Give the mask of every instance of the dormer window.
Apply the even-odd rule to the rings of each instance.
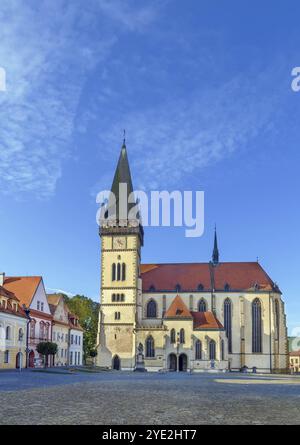
[[[224,286],[224,290],[227,291],[231,290],[230,289],[230,286],[227,282]]]
[[[152,285],[149,287],[149,291],[152,292],[156,291],[155,290],[155,286],[153,285]]]
[[[202,283],[201,282],[198,286],[197,290],[199,291],[203,291],[204,289],[204,287]]]
[[[176,292],[180,292],[181,290],[181,285],[180,284],[176,284],[175,288]]]

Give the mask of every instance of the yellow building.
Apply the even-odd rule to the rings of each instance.
[[[200,372],[231,369],[258,372],[285,372],[288,367],[287,336],[285,312],[280,290],[258,262],[220,262],[216,232],[212,260],[206,263],[176,264],[141,264],[141,251],[144,235],[140,220],[120,218],[118,206],[114,221],[104,218],[101,223],[100,234],[102,243],[101,256],[101,302],[99,318],[99,340],[97,364],[104,367],[126,370],[135,370],[138,350],[142,350],[145,357],[145,366],[148,371],[171,370]],[[127,184],[127,197],[133,190],[126,148],[124,140],[111,190],[115,194],[117,205],[120,201],[119,183]]]
[[[8,291],[3,286],[4,276],[1,272],[0,277],[0,369],[6,369],[23,368],[26,364],[26,357],[25,353],[26,349],[26,335],[27,319],[18,299],[13,293]]]

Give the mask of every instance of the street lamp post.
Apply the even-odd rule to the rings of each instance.
[[[25,349],[26,357],[26,368],[28,368],[28,361],[29,349],[28,345],[29,341],[29,325],[31,321],[30,313],[30,309],[23,305],[23,308],[27,319],[26,334],[26,351]]]

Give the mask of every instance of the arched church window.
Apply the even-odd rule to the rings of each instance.
[[[112,265],[112,281],[115,281],[116,279],[116,265],[114,262]]]
[[[185,332],[183,328],[181,329],[180,330],[180,343],[183,344],[185,343]]]
[[[117,281],[120,281],[121,277],[121,266],[119,262],[117,265]]]
[[[195,347],[195,359],[197,360],[201,360],[202,358],[202,345],[200,340],[198,340],[200,339],[196,340]]]
[[[262,318],[261,303],[260,301],[257,297],[252,303],[252,352],[255,353],[261,353],[262,351]]]
[[[198,308],[199,312],[206,312],[207,310],[207,305],[205,299],[201,298],[198,304]]]
[[[124,263],[122,263],[122,281],[125,281],[126,279],[126,264]]]
[[[277,299],[275,301],[275,332],[277,341],[279,339],[280,321],[280,314],[279,303]]]
[[[170,337],[170,341],[172,344],[176,343],[176,332],[174,328],[172,330],[171,328]]]
[[[221,340],[221,360],[224,360],[224,340]]]
[[[214,340],[210,340],[209,345],[209,359],[211,360],[215,360],[216,358],[216,342]]]
[[[146,357],[151,358],[155,357],[155,353],[154,340],[152,336],[148,336],[146,340]]]
[[[228,352],[232,354],[232,304],[230,299],[226,298],[224,302],[224,326],[228,340]]]
[[[157,316],[157,305],[155,301],[154,300],[150,300],[147,304],[146,315],[148,318],[156,318]]]

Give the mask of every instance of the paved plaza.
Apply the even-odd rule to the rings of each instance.
[[[208,373],[198,374],[176,373],[131,373],[112,371],[93,373],[87,372],[63,373],[24,371],[20,374],[16,371],[0,372],[0,424],[144,424],[148,425],[173,424],[300,424],[300,376],[252,375],[229,373]]]

